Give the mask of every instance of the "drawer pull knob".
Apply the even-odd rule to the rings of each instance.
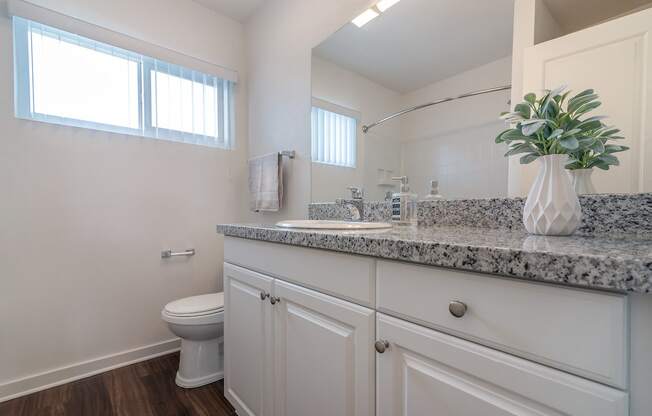
[[[467,305],[464,303],[460,301],[451,301],[449,304],[449,311],[454,317],[459,318],[463,317],[467,311]]]
[[[270,302],[272,305],[276,305],[275,304],[280,302],[282,300],[278,297],[271,296],[270,298]]]
[[[377,352],[380,353],[384,353],[389,347],[389,342],[385,340],[377,340],[374,345]]]
[[[263,301],[270,296],[270,294],[263,291],[260,292],[260,297],[261,301]]]

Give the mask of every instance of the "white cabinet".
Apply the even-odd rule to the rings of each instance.
[[[628,336],[628,303],[622,295],[551,286],[340,254],[321,257],[323,252],[238,239],[227,239],[225,246],[225,395],[241,416],[509,416],[625,416],[629,415]],[[465,313],[454,318],[450,301],[466,304]],[[389,347],[383,352],[374,352],[374,342],[387,339]]]
[[[388,342],[389,347],[377,358],[377,416],[429,416],[435,414],[439,416],[523,416],[527,415],[552,416],[568,415],[579,416],[623,416],[628,414],[628,401],[627,394],[617,390],[457,338],[379,313],[377,317],[377,330],[379,338]]]
[[[233,405],[240,416],[323,416],[374,416],[374,366],[375,312],[371,309],[233,265],[225,263],[225,396]]]
[[[264,295],[271,292],[273,279],[258,273],[225,263],[224,270],[225,313],[225,396],[236,409],[240,416],[273,416],[272,363],[272,326],[271,305]]]
[[[361,306],[288,283],[276,279],[274,283],[274,295],[281,300],[274,306],[275,338],[274,358],[275,364],[276,416],[372,416],[374,412],[374,311]]]

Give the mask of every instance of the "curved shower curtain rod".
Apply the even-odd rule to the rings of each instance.
[[[505,90],[511,89],[511,84],[482,90],[480,90],[467,93],[454,97],[450,97],[435,101],[411,107],[390,115],[371,124],[362,126],[363,133],[367,133],[372,128],[392,119],[414,111],[430,107],[439,104],[464,98],[485,94]]]

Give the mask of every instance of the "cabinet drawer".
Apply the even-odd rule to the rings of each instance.
[[[626,296],[481,275],[474,273],[385,261],[379,261],[377,267],[377,298],[378,310],[410,320],[464,338],[575,374],[620,388],[627,388],[628,368],[628,309]],[[458,301],[467,305],[467,312],[458,319],[448,310],[451,301]]]
[[[293,282],[367,306],[373,307],[375,303],[375,260],[371,258],[337,253],[326,251],[231,237],[226,237],[224,245],[225,261],[234,264],[288,281]]]
[[[417,416],[437,414],[455,415],[530,416],[534,415],[547,416],[571,415],[576,416],[626,416],[628,412],[628,395],[622,391],[519,358],[389,316],[377,314],[377,324],[378,338],[388,341],[388,348],[377,356],[377,416]]]

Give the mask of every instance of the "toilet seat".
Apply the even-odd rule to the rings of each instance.
[[[222,291],[218,293],[214,293],[189,297],[176,300],[169,303],[164,307],[161,313],[162,318],[167,322],[182,325],[200,325],[213,324],[223,322],[224,316],[224,296]]]
[[[208,325],[220,323],[224,321],[224,310],[218,310],[207,314],[191,316],[181,316],[170,314],[164,309],[161,313],[162,319],[167,322],[172,324],[183,325]]]
[[[164,307],[164,311],[169,315],[173,316],[184,317],[205,316],[223,310],[224,304],[224,296],[223,292],[220,292],[188,297],[176,300],[169,303]]]

